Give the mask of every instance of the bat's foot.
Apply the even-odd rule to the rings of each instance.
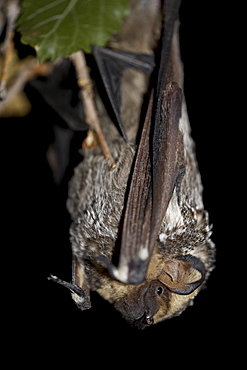
[[[61,285],[69,289],[70,289],[72,297],[76,304],[78,308],[79,308],[83,311],[91,308],[91,303],[89,294],[90,293],[85,290],[84,290],[76,284],[70,283],[67,282],[60,279],[53,275],[51,275],[48,279]]]

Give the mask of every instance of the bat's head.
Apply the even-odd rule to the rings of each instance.
[[[158,272],[156,264],[155,275],[152,271],[152,264],[151,264],[147,278],[142,284],[135,286],[131,286],[127,293],[117,300],[115,304],[116,309],[121,312],[124,318],[131,324],[143,329],[153,324],[181,313],[191,302],[194,297],[198,292],[199,288],[203,282],[205,277],[205,266],[201,260],[189,254],[185,255],[178,255],[165,261],[159,265]]]

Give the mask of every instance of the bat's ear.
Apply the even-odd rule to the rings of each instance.
[[[160,275],[158,276],[158,280],[162,283],[171,291],[178,294],[185,295],[190,294],[202,284],[205,278],[205,267],[202,261],[196,257],[189,254],[187,255],[178,255],[169,260],[166,261],[164,268]]]

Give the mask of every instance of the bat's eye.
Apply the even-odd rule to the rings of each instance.
[[[156,289],[156,293],[157,295],[161,295],[164,291],[164,288],[162,286],[158,286]]]

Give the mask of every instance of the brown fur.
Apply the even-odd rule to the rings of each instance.
[[[128,305],[133,304],[138,315],[141,311],[137,306],[138,298],[142,303],[144,308],[148,298],[156,302],[148,304],[149,310],[154,313],[153,318],[154,323],[169,318],[182,312],[192,301],[199,291],[201,287],[186,295],[175,294],[162,283],[161,275],[167,271],[168,261],[172,261],[176,255],[185,255],[189,254],[198,258],[204,263],[206,269],[205,282],[213,268],[214,256],[214,245],[210,239],[211,231],[208,221],[207,213],[204,211],[202,199],[202,187],[194,152],[194,144],[190,136],[190,129],[185,102],[183,102],[182,117],[180,121],[180,127],[183,137],[184,152],[186,171],[179,188],[175,189],[160,230],[149,266],[146,279],[142,284],[135,286],[122,283],[113,279],[105,272],[104,268],[95,262],[100,254],[111,260],[120,232],[120,223],[125,200],[125,192],[135,150],[135,139],[138,128],[143,100],[143,96],[148,88],[148,80],[142,73],[131,70],[124,74],[122,85],[123,104],[122,109],[123,122],[130,140],[130,144],[126,143],[116,130],[98,96],[97,105],[102,128],[116,164],[114,169],[110,170],[100,148],[83,150],[84,159],[75,170],[75,174],[70,183],[68,206],[73,222],[70,229],[73,255],[75,260],[74,282],[80,285],[85,291],[96,290],[100,295],[118,308],[126,317],[129,308],[132,322],[137,318]],[[125,22],[121,33],[113,38],[109,44],[112,48],[152,54],[160,33],[160,2],[156,0],[145,1],[135,0],[132,4],[130,15]],[[172,47],[171,59],[173,68],[173,79],[182,87],[183,75],[179,52],[177,29],[176,26]],[[189,273],[177,273],[178,281],[173,277],[173,285],[180,285],[197,280],[200,273],[188,264]],[[155,294],[162,290],[162,294]]]

